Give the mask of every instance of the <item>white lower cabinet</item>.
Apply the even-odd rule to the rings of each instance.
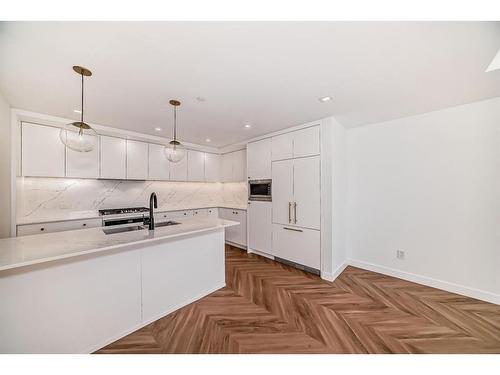
[[[272,252],[272,202],[267,202],[253,201],[248,203],[248,248],[251,250],[255,250],[271,254]]]
[[[215,217],[215,218],[219,217],[219,212],[218,208],[210,208],[208,209],[207,210],[207,216],[210,217]]]
[[[320,268],[320,231],[277,224],[273,224],[273,237],[272,242],[273,248],[272,255],[303,265],[319,270]]]
[[[196,210],[192,210],[192,215],[195,217],[208,217],[208,210],[206,209],[194,209]]]
[[[21,236],[28,235],[48,233],[80,229],[84,229],[98,227],[102,227],[102,219],[88,219],[84,220],[76,220],[55,222],[35,224],[17,225],[17,236]]]
[[[235,221],[240,223],[240,225],[229,227],[225,229],[226,240],[234,244],[242,246],[246,248],[247,244],[247,231],[246,233],[247,224],[246,211],[233,209],[221,208],[219,211],[219,216],[223,219]]]

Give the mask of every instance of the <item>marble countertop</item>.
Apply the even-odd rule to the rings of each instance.
[[[100,219],[104,217],[99,214],[98,210],[80,211],[71,211],[67,212],[64,210],[60,210],[49,214],[45,213],[42,215],[35,215],[17,219],[17,225],[24,225],[45,223],[63,221],[65,221],[95,219]],[[157,213],[200,209],[215,208],[224,208],[242,210],[247,210],[247,205],[220,205],[202,206],[165,207],[155,209],[155,213]],[[124,216],[130,216],[130,214],[125,215],[113,215],[105,216],[108,218]]]
[[[238,222],[214,218],[207,218],[192,217],[175,219],[181,225],[158,227],[152,232],[147,229],[106,235],[102,227],[59,232],[0,239],[0,271],[41,263],[93,253],[107,251],[130,245],[140,244],[188,235],[238,225]]]

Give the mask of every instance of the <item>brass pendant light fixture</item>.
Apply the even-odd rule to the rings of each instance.
[[[173,140],[166,145],[164,151],[166,156],[169,161],[175,163],[180,162],[184,158],[186,151],[184,147],[177,139],[176,129],[177,111],[177,107],[181,105],[181,102],[177,100],[170,100],[169,103],[173,106],[174,112],[174,119]]]
[[[61,140],[64,145],[72,150],[79,152],[87,152],[91,151],[96,147],[98,139],[98,135],[96,131],[84,122],[84,76],[88,77],[92,75],[91,71],[81,66],[73,66],[73,70],[81,76],[81,106],[80,121],[70,123],[63,126],[60,131],[59,135]]]

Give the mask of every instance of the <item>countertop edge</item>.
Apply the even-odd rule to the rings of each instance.
[[[95,215],[91,215],[78,217],[66,218],[46,219],[42,219],[30,221],[25,221],[23,220],[16,222],[16,226],[25,225],[32,225],[41,224],[62,222],[73,221],[88,220],[97,219],[101,219],[104,217],[96,213]],[[248,207],[236,206],[215,205],[213,206],[196,207],[190,208],[185,208],[161,210],[156,210],[155,213],[162,213],[169,212],[184,211],[202,209],[219,208],[240,210],[247,211]],[[113,217],[117,217],[131,215],[129,214],[125,215],[113,215]]]
[[[10,270],[16,269],[38,264],[53,262],[59,260],[72,258],[90,254],[94,254],[128,247],[140,244],[142,244],[186,236],[199,233],[207,232],[232,226],[239,225],[239,223],[226,220],[226,221],[231,223],[224,225],[221,224],[210,227],[188,231],[188,232],[177,233],[155,238],[150,238],[114,245],[107,246],[100,248],[80,251],[78,252],[54,256],[50,256],[46,258],[35,259],[18,263],[11,264],[3,266],[0,266],[0,272]]]

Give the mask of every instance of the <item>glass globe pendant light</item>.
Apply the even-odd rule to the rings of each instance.
[[[98,135],[96,131],[84,122],[84,76],[90,76],[92,75],[91,71],[80,66],[73,66],[73,70],[77,73],[81,75],[81,106],[80,121],[70,123],[63,126],[60,131],[59,135],[61,140],[64,145],[72,150],[79,152],[90,152],[96,147],[98,139]]]
[[[176,135],[176,120],[177,116],[176,114],[177,108],[181,103],[177,100],[170,100],[169,103],[173,106],[174,110],[174,125],[173,140],[168,143],[165,147],[164,151],[167,158],[170,162],[176,163],[181,161],[184,157],[186,152],[184,146],[177,140]]]

